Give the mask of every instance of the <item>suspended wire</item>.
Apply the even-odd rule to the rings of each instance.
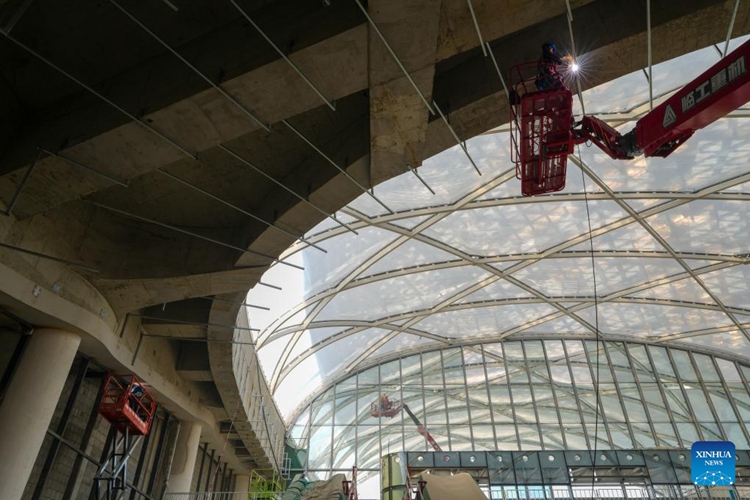
[[[591,216],[588,195],[586,188],[585,174],[582,168],[581,171],[588,227],[593,286],[594,307],[595,319],[596,351],[595,365],[596,373],[593,385],[595,396],[595,423],[592,468],[593,473],[592,477],[591,494],[593,499],[596,479],[596,469],[598,438],[600,411],[600,399],[601,397],[599,389],[600,383],[600,343],[602,351],[606,348],[604,339],[601,336],[599,328],[598,299],[596,273]],[[581,158],[580,149],[580,145],[577,145],[578,157]]]

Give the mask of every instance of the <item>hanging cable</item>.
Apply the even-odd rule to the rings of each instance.
[[[594,498],[594,494],[596,478],[596,468],[600,410],[600,393],[599,389],[600,383],[600,343],[602,349],[605,349],[604,340],[601,336],[599,329],[598,300],[595,262],[592,227],[588,195],[586,188],[585,173],[581,168],[582,181],[586,210],[588,226],[593,285],[595,322],[596,348],[595,368],[596,374],[593,383],[593,388],[595,395],[595,423],[592,468],[591,498]],[[578,157],[581,158],[580,151],[580,145],[577,145]]]

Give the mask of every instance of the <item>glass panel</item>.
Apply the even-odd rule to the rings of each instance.
[[[709,356],[698,354],[693,354],[693,356],[697,370],[704,383],[719,382],[720,379],[712,360]]]
[[[310,450],[309,461],[309,469],[323,469],[331,467],[331,450],[332,426],[313,426],[311,434],[309,452]]]

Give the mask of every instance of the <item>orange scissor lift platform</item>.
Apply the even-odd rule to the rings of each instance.
[[[521,182],[523,196],[530,196],[562,190],[565,186],[567,163],[567,156],[572,153],[575,143],[573,131],[572,92],[564,86],[558,90],[537,91],[534,81],[537,75],[537,63],[527,63],[512,67],[509,80],[511,100],[510,115],[511,158],[516,167],[516,176]]]
[[[145,435],[149,433],[156,409],[156,402],[140,381],[134,376],[109,374],[105,380],[103,394],[97,411],[108,421],[116,425],[121,433],[127,432],[132,435]],[[132,390],[140,386],[143,390],[143,396],[137,397]]]

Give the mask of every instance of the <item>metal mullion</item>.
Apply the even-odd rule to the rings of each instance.
[[[445,433],[448,440],[448,451],[453,451],[453,448],[451,440],[451,422],[450,415],[448,415],[448,388],[445,384],[445,371],[444,369],[440,371],[440,377],[443,382],[443,401],[445,412]],[[445,358],[443,355],[443,348],[437,351],[440,355],[440,366],[443,367],[445,366]]]
[[[474,441],[473,426],[473,420],[470,402],[470,399],[468,387],[468,381],[466,373],[466,359],[464,356],[464,350],[468,348],[465,346],[459,348],[461,353],[462,363],[462,369],[464,384],[464,388],[466,400],[466,404],[469,429],[470,437],[471,442],[473,451],[477,451],[475,445]]]
[[[649,408],[645,398],[639,378],[633,367],[633,361],[627,349],[627,343],[623,341],[624,354],[630,366],[630,370],[633,376],[640,399],[644,409],[649,426],[656,442],[656,447],[661,447],[659,438],[651,417]],[[624,397],[621,397],[621,402],[624,403]],[[628,419],[628,423],[630,426],[630,419]],[[633,438],[635,438],[635,434],[633,432]],[[612,377],[615,378],[614,372]],[[625,408],[624,404],[622,408]],[[619,386],[618,391],[619,393]]]
[[[89,359],[82,356],[80,366],[74,380],[72,388],[57,426],[56,433],[63,437],[68,426],[70,415],[77,400],[79,391],[82,383],[88,371],[89,365]],[[53,466],[60,448],[60,441],[53,441],[47,453],[45,461],[39,474],[39,478],[32,495],[32,500],[38,500],[41,496],[47,481],[48,476]]]
[[[354,432],[355,434],[354,461],[355,465],[359,463],[359,431],[360,427],[359,408],[360,393],[359,386],[359,375],[354,373],[354,383],[355,399],[354,403],[355,407],[355,417],[354,422],[355,428]]]
[[[733,362],[738,373],[740,377],[740,379],[747,394],[750,394],[750,385],[747,380],[743,372],[742,371],[741,366],[739,362]],[[750,441],[750,432],[745,436],[748,440],[749,443]]]
[[[687,409],[700,440],[704,440],[702,429],[697,421],[695,413],[689,400],[686,392],[682,378],[675,363],[671,352],[671,348],[665,346],[665,349],[678,385],[682,394]]]
[[[403,382],[404,379],[403,374],[403,368],[402,364],[403,358],[399,358],[398,360],[400,388],[399,389],[400,400],[404,403]],[[401,434],[402,443],[401,447],[403,451],[406,451],[405,430],[404,420],[402,417]]]
[[[297,415],[305,405],[327,390],[334,383],[341,381],[346,377],[339,376],[325,381],[325,383],[321,388],[314,391],[295,407],[293,415]],[[618,335],[608,336],[608,342],[614,341],[627,342],[632,344],[645,345],[655,347],[665,347],[665,344],[658,344],[652,341],[633,341],[632,336]],[[379,363],[383,363],[391,361],[396,358],[388,357],[378,359],[375,363],[361,365],[357,372],[374,367]],[[473,345],[477,343],[476,339],[455,339],[451,345],[454,347],[466,345]],[[699,350],[699,352],[711,355],[716,355],[732,361],[743,362],[736,356],[724,355],[706,350]],[[574,335],[558,335],[554,340],[571,341],[578,341],[582,340],[580,336]],[[495,343],[504,340],[497,336],[489,336],[481,339],[486,343]],[[527,338],[543,340],[550,339],[543,334],[529,334]],[[421,354],[416,348],[402,350],[407,354]],[[430,350],[437,350],[438,346],[430,347]],[[502,357],[498,355],[498,360]]]
[[[225,492],[225,488],[226,480],[228,473],[228,465],[229,464],[225,463],[221,478],[220,486],[219,488],[219,492]],[[217,480],[217,486],[219,482]]]
[[[206,455],[207,447],[207,442],[203,445],[199,445],[199,451],[201,451],[201,458],[200,465],[198,471],[198,477],[196,483],[196,491],[200,493],[201,487],[201,483],[203,472]]]
[[[622,408],[625,420],[630,436],[632,445],[635,445],[636,441],[635,434],[632,427],[631,420],[628,415],[627,408],[625,402],[625,398],[622,392],[607,346],[603,343],[603,347],[612,378],[617,394],[618,401]],[[634,378],[641,402],[645,408],[646,406],[641,388],[637,381],[637,377],[634,373]],[[626,357],[631,368],[631,373],[633,372],[632,367],[632,361],[626,354]],[[650,425],[651,423],[650,415],[648,412],[646,407],[646,414]],[[652,434],[655,436],[655,431],[651,425]]]
[[[497,448],[497,438],[495,426],[494,413],[494,408],[492,400],[491,393],[489,385],[489,379],[487,367],[487,359],[484,354],[484,344],[480,344],[480,350],[482,355],[483,363],[483,368],[485,379],[485,389],[487,394],[488,408],[490,417],[490,421],[492,428],[492,434],[495,445]]]
[[[524,364],[527,378],[529,385],[529,389],[532,402],[532,405],[536,421],[537,432],[541,449],[544,450],[544,439],[541,432],[541,424],[540,420],[534,392],[533,384],[531,379],[530,368],[526,351],[525,341],[519,341],[524,359]]]
[[[699,371],[692,352],[690,351],[686,351],[690,360],[692,367],[695,372],[702,390],[705,399],[710,409],[714,419],[714,422],[717,426],[723,440],[727,440],[726,434],[722,426],[714,405],[706,386],[701,373]]]
[[[593,342],[596,347],[597,353],[597,365],[601,364],[599,349],[600,343],[605,343],[598,338],[591,340],[582,340],[583,350],[592,379],[592,390],[594,394],[595,402],[595,410],[594,421],[596,426],[595,431],[596,437],[593,449],[595,449],[599,446],[596,442],[600,437],[598,430],[598,423],[603,423],[608,442],[612,447],[612,440],[608,422],[601,399],[596,394],[601,383],[598,377],[596,376],[587,345],[588,342]],[[599,415],[599,420],[597,423],[596,414],[597,410]],[[596,461],[596,457],[594,457],[594,465]],[[602,345],[602,350],[606,351]]]
[[[502,358],[506,376],[506,385],[508,389],[510,408],[514,426],[517,442],[517,450],[521,450],[521,444],[520,435],[518,429],[519,423],[516,415],[512,388],[511,389],[510,377],[504,343],[499,343],[502,353]]]
[[[425,392],[424,371],[424,366],[422,352],[415,355],[417,355],[419,359],[420,369],[421,390],[424,412],[424,425],[427,426],[430,424],[427,408]],[[422,438],[425,450],[429,451],[429,444],[426,436],[422,436]]]
[[[338,397],[338,385],[334,385],[333,388],[332,409],[331,414],[331,424],[330,455],[329,470],[333,470],[334,466],[335,450],[335,440],[336,418],[335,420],[336,413],[336,409],[338,405],[337,401]],[[269,443],[270,441],[270,435],[269,437]]]
[[[225,473],[227,465],[226,462],[222,465],[220,458],[219,461],[218,466],[215,473],[215,477],[213,483],[213,493],[215,494],[220,491],[221,491],[220,487],[220,483],[221,483]]]
[[[448,445],[449,451],[453,451],[452,441],[450,429],[451,428],[448,407],[447,389],[445,377],[445,369],[441,369],[442,389],[446,419],[446,432],[448,440]],[[441,367],[445,367],[444,356],[444,350],[440,348],[439,353],[440,353]]]
[[[551,389],[555,409],[558,419],[558,424],[560,427],[563,445],[566,450],[568,447],[565,430],[560,411],[555,385],[551,371],[551,364],[547,352],[547,348],[544,340],[542,340],[542,350],[544,357]],[[559,341],[564,345],[564,340]]]
[[[716,361],[716,357],[713,355],[709,357],[718,375],[730,405],[744,434],[747,440],[749,435],[746,423],[742,418],[725,380],[723,372],[719,368],[718,364]]]
[[[670,419],[670,422],[677,437],[678,443],[680,447],[684,447],[685,445],[676,425],[676,421],[664,389],[662,385],[660,377],[656,369],[653,358],[650,351],[649,345],[642,344],[650,365],[650,369],[654,376],[661,397],[663,402],[663,405]]]
[[[203,487],[204,492],[209,493],[209,487],[212,473],[215,462],[214,458],[216,450],[212,449],[209,459],[208,470],[206,476],[206,482],[204,488]]]
[[[379,455],[377,455],[381,457],[384,455],[383,450],[383,433],[382,416],[378,420],[378,437]],[[378,391],[377,392],[378,397],[382,396],[383,392],[381,371],[382,367],[381,362],[377,366],[378,381],[377,384]]]

